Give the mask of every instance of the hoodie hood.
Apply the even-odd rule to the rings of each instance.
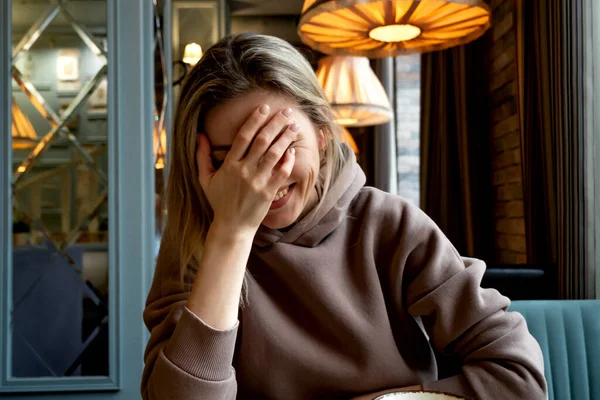
[[[343,149],[344,156],[346,161],[338,176],[321,202],[321,206],[317,206],[301,220],[297,221],[289,231],[285,232],[268,228],[264,226],[260,227],[254,239],[254,244],[260,247],[265,247],[278,242],[293,244],[306,247],[315,247],[341,224],[347,214],[348,209],[352,201],[366,182],[366,176],[358,164],[355,156],[350,147],[344,144]]]

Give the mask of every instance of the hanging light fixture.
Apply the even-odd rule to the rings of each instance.
[[[155,169],[163,169],[166,164],[166,131],[163,126],[159,134],[159,125],[158,118],[159,117],[155,116],[153,135],[155,163]]]
[[[185,46],[184,53],[182,60],[185,63],[193,66],[197,64],[201,58],[203,53],[201,46],[195,43],[190,43]]]
[[[16,150],[30,149],[34,147],[38,144],[38,137],[31,123],[27,117],[19,107],[13,97],[11,110],[12,116],[11,132],[12,140],[12,148]]]
[[[160,148],[159,147],[159,151],[157,153],[155,164],[155,169],[164,169],[166,161],[165,160],[165,154],[164,149]]]
[[[342,126],[340,126],[340,140],[344,143],[348,144],[356,155],[360,154],[359,153],[359,150],[357,145],[354,139],[348,130]]]
[[[388,122],[392,116],[392,108],[387,95],[381,83],[370,66],[368,58],[362,57],[339,56],[335,57],[329,56],[321,59],[316,73],[318,79],[333,109],[336,118],[335,122],[342,126],[353,127],[376,125]]]
[[[298,33],[302,41],[314,49],[326,54],[364,56],[371,58],[389,57],[403,54],[418,53],[440,50],[470,42],[480,37],[489,28],[491,15],[489,8],[483,0],[305,0],[298,28]]]

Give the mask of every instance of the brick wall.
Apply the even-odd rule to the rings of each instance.
[[[523,199],[521,157],[521,134],[519,126],[516,55],[515,44],[516,34],[513,17],[513,0],[490,0],[492,11],[492,28],[487,40],[491,41],[488,54],[489,84],[491,105],[492,167],[492,182],[495,192],[494,206],[495,236],[495,262],[501,264],[517,264],[526,262],[526,244]]]

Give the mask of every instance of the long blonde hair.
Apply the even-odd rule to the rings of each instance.
[[[197,133],[203,131],[204,119],[208,112],[217,105],[257,90],[272,91],[287,96],[302,110],[306,113],[316,128],[322,130],[327,139],[318,184],[323,198],[345,162],[337,125],[333,123],[331,108],[308,61],[290,43],[275,37],[245,33],[224,38],[207,50],[183,83],[173,126],[169,174],[166,192],[167,208],[167,222],[162,238],[158,263],[176,263],[182,283],[189,287],[195,277],[203,246],[213,217],[211,208],[198,180],[196,159]]]

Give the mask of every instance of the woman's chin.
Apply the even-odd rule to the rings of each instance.
[[[298,217],[299,216],[293,215],[287,210],[280,209],[282,210],[274,210],[268,213],[263,221],[262,225],[268,228],[276,230],[284,230],[294,225]]]
[[[277,230],[284,230],[287,228],[292,226],[295,222],[295,220],[287,221],[280,218],[273,218],[271,219],[267,217],[263,221],[262,225],[270,229]]]

